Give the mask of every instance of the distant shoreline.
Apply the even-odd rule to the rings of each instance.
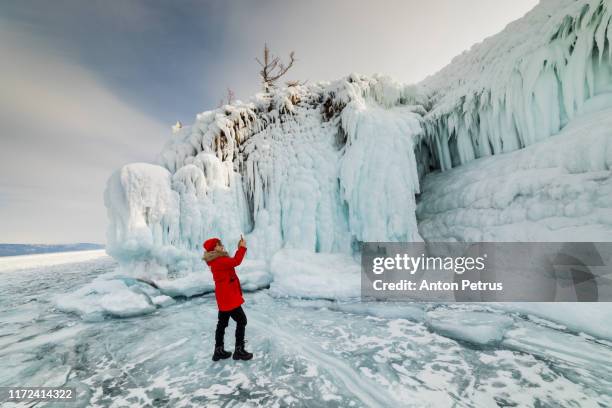
[[[82,251],[102,249],[106,248],[103,244],[87,243],[75,243],[73,244],[0,244],[0,257],[41,254]]]
[[[36,268],[48,267],[65,264],[87,262],[105,258],[111,259],[103,248],[102,249],[88,250],[56,252],[48,253],[29,254],[0,257],[0,274],[8,272],[12,272]]]

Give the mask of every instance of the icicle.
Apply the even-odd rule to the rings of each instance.
[[[469,51],[455,58],[452,63],[419,85],[421,92],[430,97],[433,107],[424,118],[428,122],[446,122],[446,126],[439,127],[424,126],[426,136],[436,148],[439,169],[450,169],[449,163],[463,163],[471,159],[518,149],[545,139],[555,134],[579,113],[587,100],[602,92],[608,92],[612,84],[610,72],[612,30],[607,30],[610,23],[610,2],[599,0],[583,1],[543,2],[522,19],[509,25],[504,31],[476,45]],[[475,156],[471,158],[465,143],[471,141]],[[606,45],[610,56],[608,60],[602,60]],[[454,148],[449,150],[446,141],[454,139]]]

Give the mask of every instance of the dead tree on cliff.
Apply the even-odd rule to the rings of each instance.
[[[221,108],[225,105],[231,105],[232,103],[235,99],[235,94],[233,90],[231,88],[227,87],[227,92],[225,101],[222,97],[222,100],[221,98],[217,107],[217,108]]]
[[[293,51],[290,52],[289,57],[289,62],[286,64],[282,63],[279,58],[271,54],[267,44],[264,44],[263,63],[258,57],[256,60],[262,68],[260,72],[264,92],[268,92],[270,88],[274,86],[276,81],[285,74],[292,66],[296,60],[295,60]]]

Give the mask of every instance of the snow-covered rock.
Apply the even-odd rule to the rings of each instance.
[[[115,279],[108,279],[101,277],[73,292],[56,296],[55,303],[61,311],[79,314],[83,319],[93,321],[102,319],[106,316],[121,317],[129,317],[151,313],[156,309],[156,305],[152,302],[150,295],[136,287],[132,287],[135,282],[130,285],[123,280]]]
[[[324,253],[314,254],[310,251],[285,249],[280,251],[272,258],[270,267],[273,278],[270,289],[275,296],[288,296],[302,298],[325,298],[329,299],[350,298],[356,298],[360,296],[361,285],[360,274],[360,264],[347,254],[328,254]]]
[[[513,320],[509,317],[497,314],[475,311],[465,311],[461,310],[453,311],[437,311],[435,310],[427,313],[427,325],[435,332],[454,339],[480,345],[490,345],[500,342],[503,338],[505,333],[513,324]]]

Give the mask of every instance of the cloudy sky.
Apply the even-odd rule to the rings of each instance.
[[[133,0],[125,1],[69,0],[41,1],[0,1],[0,221],[0,242],[29,243],[105,242],[106,216],[103,200],[104,185],[111,172],[126,162],[152,161],[170,135],[170,126],[177,120],[190,124],[196,113],[215,107],[230,86],[243,101],[259,89],[255,58],[266,40],[274,53],[285,56],[294,49],[298,62],[287,78],[313,81],[335,79],[352,72],[370,74],[378,71],[409,83],[417,82],[447,64],[455,55],[495,33],[533,7],[538,0],[529,0],[275,1],[188,1]]]

